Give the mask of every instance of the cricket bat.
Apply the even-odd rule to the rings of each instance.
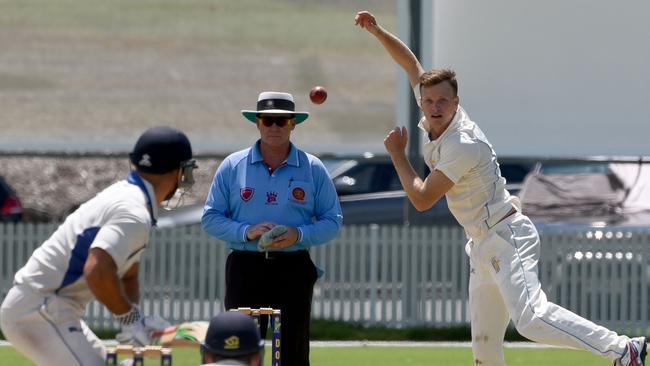
[[[204,342],[209,324],[207,321],[195,321],[191,322],[187,322],[165,328],[152,333],[152,345],[158,345],[164,347],[199,347],[202,342]]]

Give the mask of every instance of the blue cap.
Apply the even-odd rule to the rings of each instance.
[[[181,167],[181,163],[192,159],[192,149],[188,138],[182,131],[166,126],[158,126],[146,130],[139,138],[130,154],[130,160],[137,168],[140,172],[162,174]]]
[[[264,346],[264,340],[260,338],[260,333],[257,325],[251,316],[235,311],[227,311],[221,313],[213,318],[210,322],[203,345],[206,350],[215,355],[236,357],[255,353],[260,351]]]

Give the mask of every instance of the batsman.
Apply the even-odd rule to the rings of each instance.
[[[218,167],[205,204],[202,221],[205,232],[226,242],[231,251],[226,262],[226,288],[225,305],[227,309],[242,307],[271,307],[282,311],[281,340],[282,353],[281,362],[283,366],[309,366],[309,331],[313,287],[319,273],[307,250],[312,246],[324,244],[336,236],[342,224],[342,213],[335,188],[324,165],[318,158],[299,149],[290,140],[291,131],[308,118],[309,113],[296,111],[292,94],[280,92],[261,92],[258,97],[256,110],[242,110],[243,117],[255,124],[261,138],[251,147],[228,156]],[[262,316],[260,320],[261,335],[267,332],[268,316]]]
[[[502,346],[505,330],[511,318],[520,334],[536,342],[588,350],[611,360],[617,366],[643,366],[646,353],[646,337],[629,338],[618,334],[579,316],[547,300],[539,282],[537,265],[540,254],[540,242],[538,232],[529,218],[521,213],[519,200],[505,189],[505,179],[501,176],[495,152],[485,135],[459,103],[458,86],[455,73],[448,69],[436,69],[425,71],[410,49],[396,37],[378,25],[374,16],[365,10],[355,16],[356,24],[365,29],[377,39],[396,63],[405,70],[414,92],[415,98],[424,115],[418,126],[428,137],[424,147],[424,159],[431,172],[424,180],[419,177],[406,157],[405,150],[408,139],[406,128],[398,126],[385,137],[384,143],[410,201],[420,211],[428,209],[445,195],[451,212],[463,227],[469,240],[465,248],[470,260],[469,298],[471,315],[472,347],[475,365],[490,366],[506,366]]]
[[[160,203],[172,197],[178,188],[190,188],[193,182],[192,171],[196,166],[188,138],[180,131],[170,127],[161,126],[149,129],[140,136],[130,156],[133,169],[126,179],[113,184],[79,207],[58,228],[32,255],[24,267],[16,273],[13,286],[5,298],[0,311],[0,319],[3,333],[16,349],[40,366],[53,365],[101,366],[105,364],[106,350],[102,342],[89,328],[82,318],[88,303],[94,299],[102,303],[116,316],[122,331],[116,337],[120,342],[141,346],[149,344],[152,331],[168,324],[160,318],[143,316],[139,309],[140,295],[138,277],[140,258],[148,243],[151,228],[156,224]]]

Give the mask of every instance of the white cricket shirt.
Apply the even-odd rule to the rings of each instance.
[[[101,248],[111,256],[117,265],[117,273],[120,279],[132,265],[139,261],[142,251],[147,245],[153,220],[157,217],[157,207],[153,187],[147,182],[141,179],[135,172],[130,172],[129,181],[120,181],[110,186],[82,205],[64,221],[52,235],[40,247],[36,249],[24,267],[17,272],[14,279],[14,284],[27,286],[46,296],[53,293],[66,298],[79,306],[79,310],[83,310],[94,297],[85,280],[83,269],[90,248]]]
[[[446,194],[449,209],[471,239],[478,241],[514,207],[519,208],[520,204],[518,198],[509,194],[505,187],[506,181],[501,175],[496,155],[491,145],[479,127],[473,122],[462,108],[458,106],[456,113],[446,130],[435,140],[427,141],[423,146],[423,159],[431,171],[436,170],[441,172],[455,184]],[[428,123],[424,117],[420,121],[418,126],[428,135],[429,129]],[[416,100],[420,104],[419,84],[414,89]]]

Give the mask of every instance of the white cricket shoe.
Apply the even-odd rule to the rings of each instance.
[[[645,366],[645,360],[647,352],[647,342],[645,337],[636,337],[629,340],[626,349],[626,353],[622,357],[615,361],[614,366]]]

